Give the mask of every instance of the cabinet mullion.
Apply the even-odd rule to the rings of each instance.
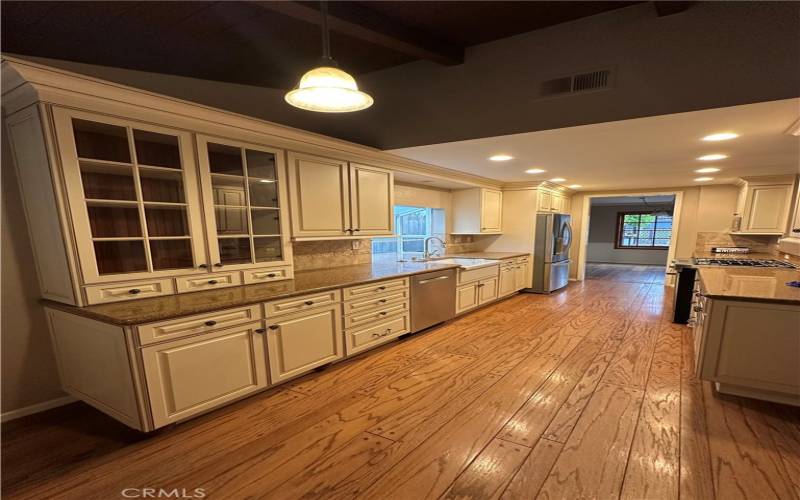
[[[125,126],[128,140],[128,144],[132,162],[134,181],[134,187],[137,200],[136,201],[139,214],[142,238],[143,242],[146,262],[148,272],[152,273],[154,269],[149,243],[147,223],[142,191],[135,145],[134,141],[133,128],[130,126]]]

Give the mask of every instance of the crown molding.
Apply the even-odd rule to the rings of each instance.
[[[256,141],[260,141],[283,148],[331,156],[335,158],[370,163],[397,171],[412,173],[438,179],[455,181],[478,187],[502,188],[500,181],[405,158],[374,148],[216,108],[36,63],[15,57],[2,55],[1,77],[4,114],[10,115],[36,102],[82,109],[109,114],[120,113],[127,117],[150,122],[166,123],[175,127],[215,135],[224,135],[235,129]]]
[[[521,182],[513,182],[503,183],[502,188],[504,191],[511,190],[543,189],[567,195],[573,195],[576,191],[565,186],[548,181],[523,181]]]

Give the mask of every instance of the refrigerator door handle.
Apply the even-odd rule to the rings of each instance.
[[[564,250],[567,251],[570,249],[572,241],[573,235],[573,230],[570,222],[566,222],[565,224],[565,228],[568,235],[564,239],[565,243],[563,244],[564,246]]]

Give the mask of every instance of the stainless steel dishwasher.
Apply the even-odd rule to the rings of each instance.
[[[416,332],[455,317],[456,269],[447,269],[412,276],[410,289],[411,297],[411,331]]]

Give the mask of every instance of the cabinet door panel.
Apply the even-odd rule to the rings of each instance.
[[[552,196],[549,192],[543,191],[539,191],[538,194],[538,208],[537,206],[538,211],[550,211],[552,208]]]
[[[746,211],[746,217],[744,230],[754,232],[767,232],[784,233],[788,214],[789,200],[792,185],[770,185],[768,186],[757,186],[753,187],[750,194]]]
[[[489,278],[491,279],[481,280],[479,288],[479,304],[481,305],[492,301],[498,298],[498,278]]]
[[[497,232],[501,231],[502,210],[502,192],[488,189],[483,189],[481,195],[481,232]]]
[[[282,317],[275,320],[268,319],[268,343],[270,372],[273,383],[285,380],[304,373],[312,369],[343,357],[343,338],[341,324],[340,303]]]
[[[392,234],[393,214],[393,175],[390,171],[357,164],[350,164],[350,189],[352,228],[355,235],[379,235]]]
[[[515,275],[515,271],[513,266],[501,267],[499,274],[499,296],[503,297],[512,293],[516,290]]]
[[[348,167],[346,162],[294,153],[289,153],[289,180],[291,192],[292,216],[292,236],[297,237],[330,236],[345,236],[350,234],[350,215]]]
[[[478,283],[473,283],[457,288],[456,293],[456,313],[460,313],[472,309],[478,305],[479,295],[479,288]]]
[[[185,132],[107,116],[54,107],[53,113],[58,149],[61,157],[69,207],[84,284],[97,284],[130,279],[143,279],[169,276],[176,273],[203,272],[200,266],[208,263],[191,135]]]
[[[154,424],[158,427],[219,406],[229,401],[267,387],[266,364],[263,335],[254,331],[260,327],[260,323],[251,323],[240,327],[228,329],[208,334],[146,347],[141,350]]]

